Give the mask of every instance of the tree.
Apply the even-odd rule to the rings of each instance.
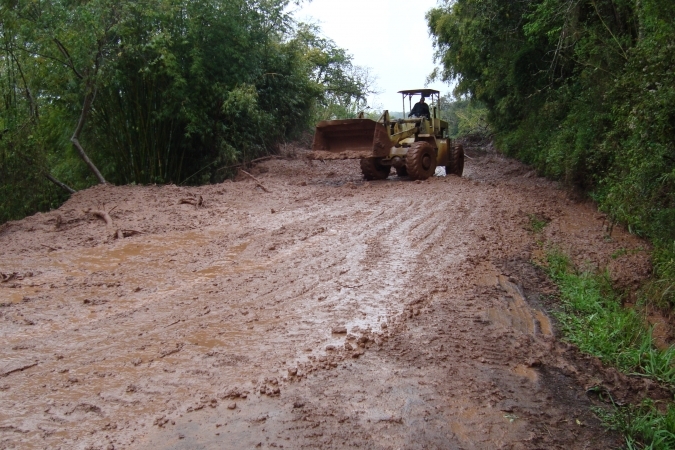
[[[4,193],[0,221],[58,205],[66,193],[54,195],[54,187],[81,189],[96,183],[204,183],[221,181],[229,172],[218,169],[274,152],[279,143],[309,130],[318,114],[345,115],[357,107],[371,89],[372,78],[366,69],[353,66],[350,56],[328,39],[320,38],[318,29],[294,22],[288,12],[289,0],[89,0],[83,3],[66,0],[5,0],[0,3],[0,67],[3,103],[0,107],[0,172],[0,193]]]
[[[631,231],[651,238],[657,246],[657,270],[674,304],[675,271],[672,264],[675,239],[675,74],[671,67],[675,57],[675,29],[672,25],[675,3],[661,0],[530,0],[515,2],[499,2],[495,0],[447,0],[427,14],[427,18],[442,69],[437,75],[443,79],[457,81],[456,95],[465,95],[486,105],[499,147],[509,154],[536,165],[540,172],[586,190],[614,220],[626,224]]]
[[[376,80],[367,67],[357,66],[353,64],[351,56],[345,50],[340,48],[331,40],[320,36],[320,30],[315,26],[307,24],[300,24],[295,40],[302,49],[311,70],[310,79],[321,89],[322,94],[317,103],[316,120],[323,120],[339,118],[355,117],[365,106],[367,95],[376,93],[375,84]]]
[[[542,172],[587,189],[616,218],[647,234],[664,236],[663,229],[675,230],[675,208],[671,192],[675,191],[671,176],[675,161],[669,159],[674,149],[672,112],[675,106],[671,90],[673,75],[666,62],[672,56],[675,31],[666,21],[675,11],[673,2],[605,0],[531,0],[520,2],[457,0],[432,10],[426,15],[443,69],[438,75],[444,79],[458,81],[456,93],[481,101],[489,110],[488,121],[494,127],[499,144],[506,152],[537,165]],[[675,238],[674,230],[664,234]]]

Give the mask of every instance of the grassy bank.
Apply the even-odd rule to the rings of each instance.
[[[631,405],[619,408],[615,406],[613,411],[609,412],[599,408],[595,412],[605,423],[608,427],[623,434],[626,440],[626,446],[629,450],[640,449],[669,450],[675,448],[675,406],[668,404],[664,410],[651,400],[645,399],[641,405]]]
[[[646,287],[646,296],[655,306],[666,309],[675,307],[675,241],[671,245],[666,245],[662,243],[656,249],[653,253],[654,269],[655,276],[653,281]]]
[[[623,307],[620,294],[613,289],[607,273],[594,273],[579,271],[572,265],[568,257],[556,249],[547,252],[547,272],[559,287],[561,307],[555,314],[560,324],[564,340],[574,344],[583,352],[597,357],[606,364],[612,365],[627,374],[647,377],[675,388],[675,348],[661,350],[656,347],[646,320],[638,310]],[[642,404],[623,407],[615,405],[613,411],[597,410],[598,414],[608,427],[620,432],[625,436],[627,447],[631,449],[675,449],[675,404],[659,405],[647,398]]]

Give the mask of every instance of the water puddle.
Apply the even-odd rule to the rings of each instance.
[[[62,280],[69,277],[84,279],[84,285],[75,296],[70,296],[78,302],[89,300],[96,304],[102,300],[86,298],[99,293],[105,295],[107,288],[118,286],[136,286],[135,290],[136,296],[159,292],[168,295],[175,291],[175,284],[184,285],[186,281],[205,281],[228,274],[261,271],[265,269],[264,265],[240,258],[250,244],[246,242],[230,247],[223,257],[214,256],[210,265],[205,268],[194,268],[190,266],[190,260],[194,260],[194,248],[207,248],[207,259],[211,248],[219,249],[210,241],[222,235],[215,231],[168,234],[159,238],[151,238],[144,242],[136,241],[109,246],[61,251],[51,254],[43,266],[44,274],[42,279],[55,280]],[[15,303],[34,293],[23,286],[19,290],[10,293],[10,301]],[[162,271],[164,275],[161,280],[152,274]],[[115,302],[123,301],[130,296],[125,295]]]
[[[515,374],[528,379],[529,380],[534,383],[538,381],[539,376],[536,370],[533,369],[524,365],[519,365],[512,369]]]
[[[9,288],[0,290],[0,303],[6,303],[4,302],[14,303],[18,303],[22,302],[26,299],[29,299],[40,292],[39,290],[30,287],[20,286],[22,287]]]
[[[480,421],[481,417],[485,413],[474,407],[467,407],[455,417],[457,419],[450,423],[450,428],[452,431],[460,440],[465,442],[469,441],[473,431],[473,428],[469,422],[476,421]]]
[[[151,259],[155,265],[164,265],[176,261],[166,257],[170,252],[190,248],[200,247],[207,243],[210,236],[204,233],[189,232],[180,234],[164,235],[161,240],[153,238],[141,243],[137,240],[119,243],[114,247],[105,246],[67,251],[60,251],[52,255],[53,265],[59,268],[67,275],[84,275],[94,272],[113,272],[117,267]]]
[[[500,324],[506,327],[515,328],[523,333],[532,335],[541,334],[547,336],[552,336],[552,327],[550,319],[540,310],[536,310],[530,307],[519,287],[513,283],[509,281],[507,277],[499,274],[498,283],[508,295],[508,303],[506,309],[502,308],[492,308],[488,310],[488,317],[491,322]]]

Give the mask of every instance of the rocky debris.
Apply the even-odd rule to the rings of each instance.
[[[218,395],[219,398],[223,400],[228,399],[236,399],[240,398],[242,399],[246,399],[250,392],[248,390],[242,389],[238,387],[234,387],[225,391]]]
[[[170,419],[163,415],[158,417],[154,420],[153,425],[157,426],[161,428],[165,426],[168,422],[169,424]]]

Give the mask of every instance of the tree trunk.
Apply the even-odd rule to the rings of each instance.
[[[50,181],[61,188],[65,190],[71,194],[75,194],[77,192],[76,191],[64,183],[55,178],[50,174],[48,173],[44,173],[44,176]]]
[[[95,94],[94,88],[88,87],[84,102],[83,103],[81,114],[76,128],[70,140],[79,153],[81,157],[90,169],[95,175],[101,184],[107,184],[106,180],[91,160],[86,153],[79,140],[80,135],[86,121],[87,116],[91,108]]]

